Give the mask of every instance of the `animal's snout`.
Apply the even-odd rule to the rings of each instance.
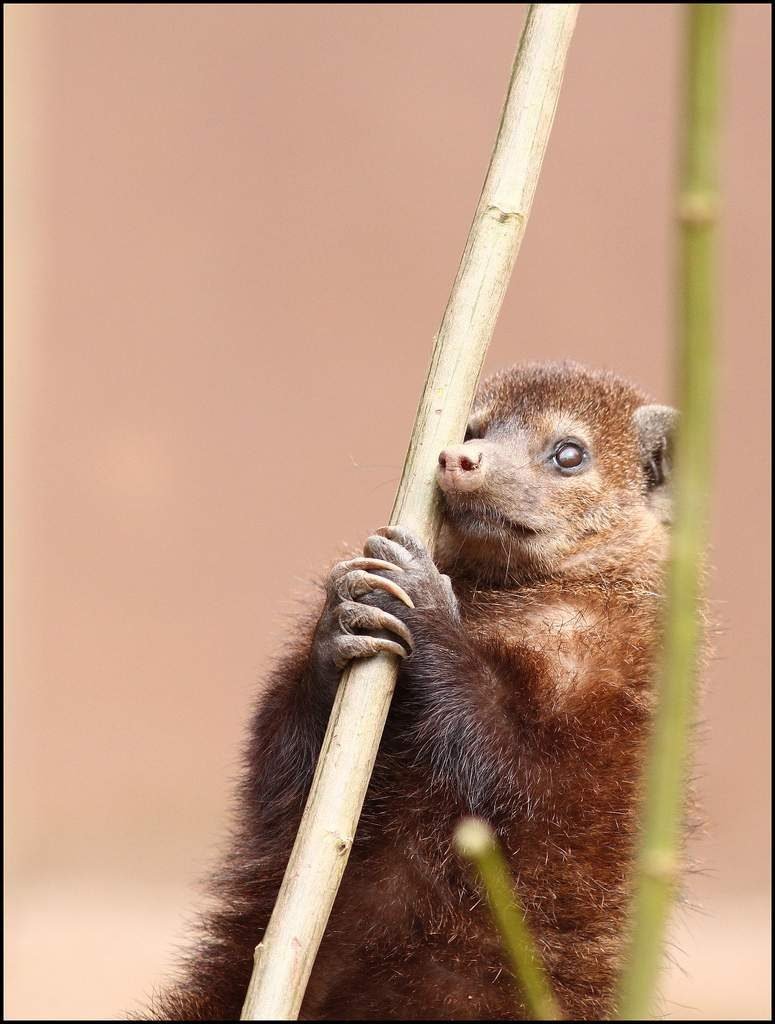
[[[439,485],[444,491],[473,491],[481,485],[483,461],[483,452],[475,445],[468,443],[449,447],[439,454],[437,478]]]
[[[482,458],[481,452],[477,453],[473,453],[463,452],[454,448],[450,448],[441,452],[439,456],[439,464],[442,470],[453,472],[457,470],[461,470],[465,472],[478,469]]]

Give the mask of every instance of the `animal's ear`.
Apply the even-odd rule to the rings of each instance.
[[[669,500],[673,458],[673,440],[678,418],[677,410],[667,406],[651,404],[642,406],[634,411],[633,420],[640,450],[641,460],[646,480],[648,491],[654,500],[664,504],[662,510],[664,519],[669,522],[670,516]]]

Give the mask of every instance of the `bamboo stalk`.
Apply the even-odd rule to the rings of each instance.
[[[488,824],[480,819],[472,818],[461,823],[455,833],[455,841],[458,851],[472,862],[484,886],[489,907],[512,965],[531,1019],[555,1021],[562,1018],[543,965],[525,920],[525,915],[511,880],[508,865],[492,830]]]
[[[717,161],[720,58],[725,4],[691,4],[687,6],[685,119],[679,200],[678,337],[678,405],[682,413],[675,446],[674,517],[668,578],[666,631],[659,680],[659,702],[647,771],[643,823],[633,907],[633,929],[628,966],[621,982],[620,1019],[643,1019],[650,1013],[662,955],[664,935],[675,891],[684,805],[689,733],[694,709],[694,682],[699,634],[699,591],[702,554],[705,546],[710,467],[714,315],[715,226],[717,206]]]
[[[438,498],[434,482],[438,451],[461,438],[482,365],[525,228],[554,115],[578,4],[533,4],[528,11],[488,171],[458,271],[436,340],[390,522],[410,527],[432,547],[438,528]],[[296,1019],[349,853],[395,685],[397,666],[396,657],[382,654],[354,664],[343,673],[304,813],[269,925],[256,951],[253,974],[242,1011],[242,1020]]]

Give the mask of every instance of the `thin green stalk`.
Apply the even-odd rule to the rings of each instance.
[[[685,798],[689,734],[693,716],[699,625],[699,596],[702,555],[705,546],[710,470],[715,278],[715,225],[717,209],[717,155],[721,44],[726,4],[687,4],[685,121],[682,144],[679,207],[680,233],[678,271],[678,405],[682,415],[675,446],[674,517],[668,578],[665,640],[659,672],[659,701],[646,777],[644,812],[633,907],[633,929],[628,963],[622,979],[619,1003],[621,1020],[643,1019],[650,1014],[663,952],[664,935],[675,892]]]
[[[484,886],[491,913],[500,933],[505,948],[510,958],[532,1019],[541,1020],[560,1020],[561,1016],[542,963],[524,919],[524,914],[511,881],[509,869],[492,830],[484,821],[473,818],[462,822],[455,834],[455,841],[458,851],[472,862]]]

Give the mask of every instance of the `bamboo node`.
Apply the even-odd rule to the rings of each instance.
[[[713,223],[717,219],[719,211],[719,199],[717,194],[712,191],[703,190],[703,191],[686,191],[679,197],[678,208],[678,219],[679,223],[690,225],[703,225]]]
[[[679,867],[676,857],[670,852],[666,851],[653,851],[643,860],[643,871],[654,880],[671,884],[677,879]]]
[[[333,836],[336,852],[341,855],[344,855],[348,853],[354,840],[354,836],[347,836],[334,830],[329,830],[329,834]]]
[[[523,214],[516,210],[508,210],[494,203],[489,203],[484,211],[484,216],[493,218],[499,223],[504,224],[512,220],[520,222],[524,220]]]

